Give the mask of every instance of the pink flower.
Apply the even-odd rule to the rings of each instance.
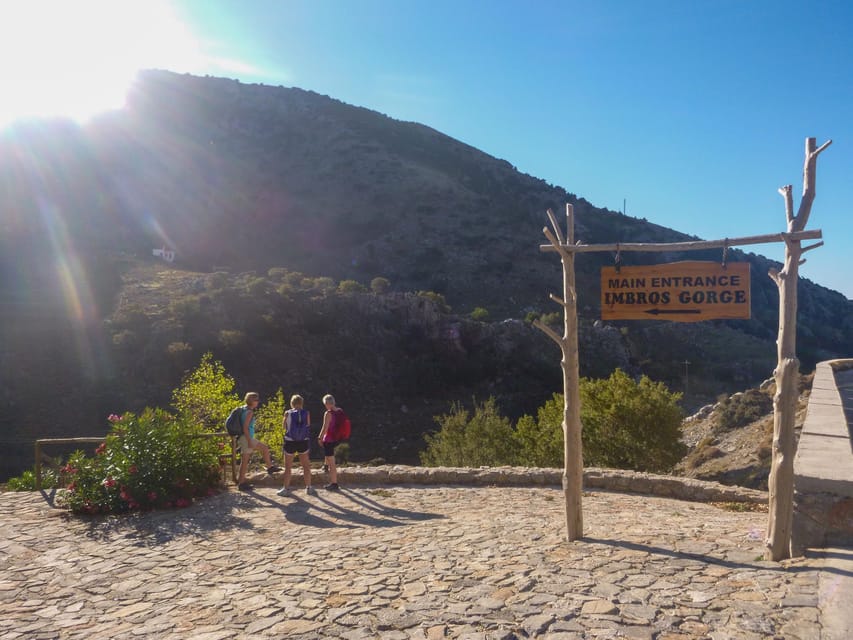
[[[95,452],[98,456],[99,455],[103,454],[106,450],[106,442],[102,443],[96,448]]]
[[[147,496],[149,501],[155,501],[157,498],[157,493],[154,491],[150,491]]]
[[[121,421],[122,419],[121,417],[115,414],[110,414],[108,417],[108,421],[115,423]]]
[[[73,467],[69,464],[67,464],[61,468],[61,472],[69,474],[73,474],[77,473],[77,469]]]
[[[111,488],[111,487],[115,486],[116,482],[113,478],[108,476],[108,477],[103,480],[102,485],[107,488]]]
[[[130,474],[134,474],[138,473],[138,469],[136,465],[134,464],[128,468],[129,475]]]
[[[72,492],[74,491],[76,487],[76,483],[75,482],[71,482],[68,486],[67,489]]]
[[[130,509],[138,509],[140,506],[140,504],[134,501],[130,501],[128,505]]]
[[[175,504],[178,508],[182,508],[187,507],[190,505],[190,501],[185,498],[178,498],[175,503]]]

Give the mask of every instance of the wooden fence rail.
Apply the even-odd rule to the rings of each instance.
[[[36,490],[42,490],[42,445],[92,444],[100,444],[106,440],[106,436],[100,437],[43,438],[36,440],[34,445],[35,463],[35,476]],[[230,455],[220,456],[220,466],[230,462],[232,481],[237,482],[237,470],[236,453],[237,449],[236,438],[227,432],[215,432],[211,433],[198,434],[192,437],[224,439],[230,440],[231,446]]]

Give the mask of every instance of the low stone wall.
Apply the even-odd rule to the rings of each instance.
[[[386,486],[391,485],[449,485],[533,487],[537,486],[562,487],[562,469],[511,467],[456,468],[452,467],[419,467],[400,465],[386,465],[373,467],[352,466],[338,468],[339,483],[346,485]],[[610,469],[588,468],[584,470],[584,488],[644,494],[700,502],[726,502],[765,503],[769,500],[766,492],[688,478]],[[279,485],[281,481],[279,477],[259,476],[252,479],[254,483],[269,486]],[[319,473],[314,482],[326,481],[326,474]],[[295,486],[301,485],[301,477],[294,481]]]
[[[839,545],[853,545],[853,452],[845,408],[849,409],[851,394],[849,387],[853,382],[853,359],[824,361],[817,365],[806,416],[794,464],[795,503],[796,507],[792,533],[792,549],[797,556],[806,548]]]

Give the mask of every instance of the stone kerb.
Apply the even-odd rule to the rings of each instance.
[[[817,365],[807,412],[794,463],[794,479],[797,509],[792,536],[792,544],[796,551],[809,547],[820,547],[829,544],[853,544],[853,449],[845,406],[850,412],[853,401],[853,359],[824,361]]]
[[[496,486],[541,486],[562,487],[562,469],[514,467],[492,467],[470,468],[444,467],[421,467],[401,465],[385,465],[372,467],[349,466],[338,468],[339,483],[346,485],[424,485]],[[767,492],[694,479],[612,469],[588,468],[584,471],[584,488],[643,494],[700,502],[725,502],[766,503],[768,499]],[[256,484],[272,486],[280,483],[279,477],[257,476],[251,480]],[[302,478],[294,478],[294,484],[298,487]],[[325,474],[318,474],[317,479],[325,479]]]

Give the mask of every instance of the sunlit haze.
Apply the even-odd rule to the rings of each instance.
[[[101,111],[122,107],[130,83],[139,69],[163,67],[185,71],[201,71],[206,63],[198,43],[174,14],[169,4],[156,0],[137,2],[101,0],[79,0],[64,2],[37,0],[19,0],[0,3],[0,76],[4,83],[3,98],[0,102],[0,127],[18,119],[36,117],[65,117],[82,122]]]

